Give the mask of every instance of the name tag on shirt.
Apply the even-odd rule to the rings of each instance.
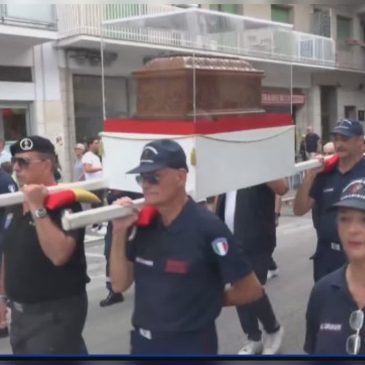
[[[323,190],[323,193],[329,193],[334,191],[334,188],[327,188]]]
[[[166,263],[165,268],[165,272],[173,273],[186,274],[188,271],[189,267],[189,263],[185,261],[179,260],[167,260]]]
[[[342,324],[325,323],[321,323],[320,328],[320,330],[333,331],[341,331],[342,327]]]

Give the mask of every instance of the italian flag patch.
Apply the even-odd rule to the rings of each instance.
[[[212,247],[215,253],[220,256],[225,256],[228,252],[229,246],[227,240],[228,239],[221,237],[223,238],[218,238],[213,241],[212,243]]]

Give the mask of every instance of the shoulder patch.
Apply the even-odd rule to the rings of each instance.
[[[216,238],[211,244],[214,252],[218,255],[220,256],[224,256],[228,253],[229,247],[229,245],[226,238],[222,237],[218,238]]]
[[[9,184],[8,187],[8,191],[12,193],[16,192],[16,186],[15,188],[14,184]]]

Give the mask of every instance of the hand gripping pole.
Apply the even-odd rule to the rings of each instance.
[[[101,207],[80,212],[74,213],[67,213],[66,211],[62,218],[62,224],[63,228],[67,231],[75,229],[86,226],[91,224],[98,223],[111,220],[117,218],[122,218],[132,214],[133,210],[140,207],[144,204],[144,197],[139,199],[133,200],[134,207],[121,207],[117,205],[113,205]]]

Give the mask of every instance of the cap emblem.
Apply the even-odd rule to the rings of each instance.
[[[24,151],[28,151],[32,149],[33,147],[33,141],[29,138],[23,138],[19,143],[20,148]]]
[[[154,159],[158,154],[158,152],[154,147],[150,146],[146,146],[143,151],[140,162],[143,163],[153,163],[155,162]]]

